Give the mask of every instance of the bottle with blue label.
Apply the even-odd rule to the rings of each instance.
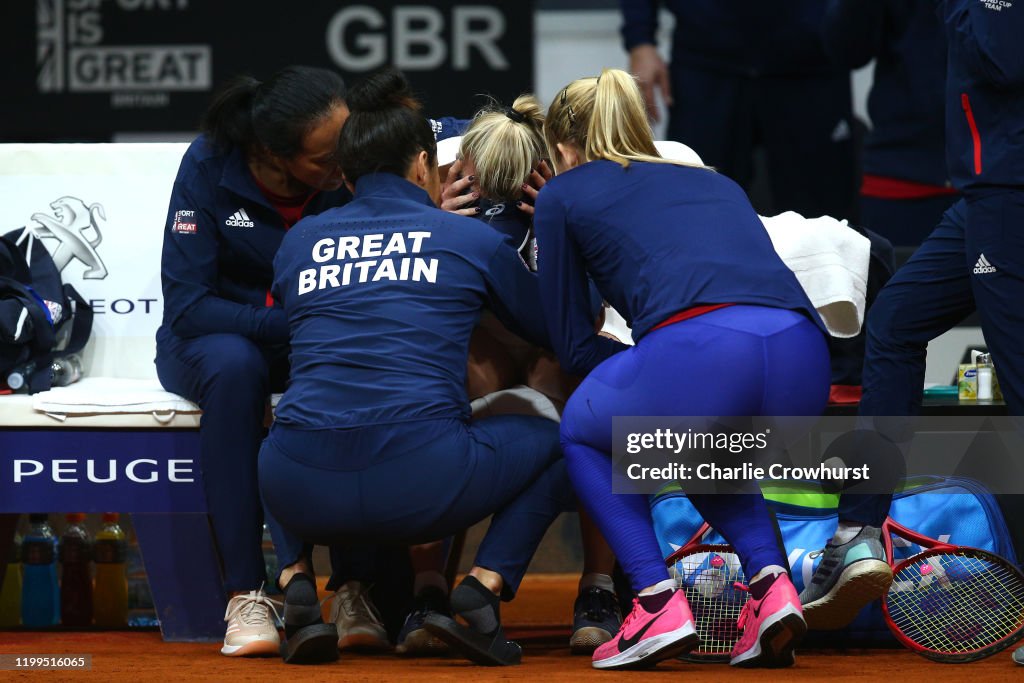
[[[31,527],[23,539],[21,548],[23,567],[21,611],[22,626],[31,628],[48,627],[58,624],[60,617],[60,602],[57,569],[57,538],[45,514],[34,514],[29,516]]]
[[[20,551],[21,537],[16,535],[11,548],[6,571],[0,591],[0,628],[17,627],[21,622],[22,568],[20,558]]]

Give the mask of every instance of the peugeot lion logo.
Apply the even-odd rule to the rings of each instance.
[[[58,240],[59,244],[52,252],[52,257],[58,270],[62,271],[74,258],[82,261],[86,268],[82,276],[85,279],[104,279],[109,273],[95,249],[103,239],[96,216],[105,222],[106,218],[103,206],[97,202],[87,206],[80,198],[65,196],[53,201],[49,206],[55,211],[53,216],[43,213],[34,213],[31,218],[38,223],[40,227],[30,227],[33,233],[42,238],[52,238]],[[91,231],[95,236],[88,236],[85,231]]]

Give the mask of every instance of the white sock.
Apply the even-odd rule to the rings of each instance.
[[[852,540],[863,529],[864,524],[857,522],[852,522],[840,521],[832,540],[833,545],[842,545]]]
[[[613,580],[609,575],[598,573],[589,573],[582,576],[579,581],[578,590],[581,593],[588,588],[592,586],[615,594],[615,589]]]
[[[433,570],[415,573],[414,582],[414,595],[420,595],[423,590],[428,587],[432,587],[437,589],[447,595],[449,591],[448,584],[445,578],[439,571]]]
[[[640,591],[639,595],[652,595],[667,590],[673,590],[677,587],[675,579],[666,579],[650,587]]]
[[[750,579],[750,583],[753,583],[762,578],[771,575],[785,574],[787,570],[783,566],[773,564],[765,567],[755,574],[755,576]]]

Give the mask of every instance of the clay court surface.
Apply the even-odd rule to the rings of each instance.
[[[233,659],[220,656],[217,644],[163,643],[158,632],[0,632],[0,654],[92,654],[92,671],[0,672],[0,680],[130,681],[155,682],[178,680],[283,681],[432,681],[436,680],[480,682],[506,680],[537,681],[665,681],[686,679],[709,683],[724,681],[885,681],[889,682],[920,681],[971,683],[977,681],[1024,680],[1024,667],[1014,666],[1007,651],[980,662],[964,665],[936,664],[904,650],[802,651],[794,668],[783,670],[738,670],[719,664],[663,663],[651,672],[602,672],[591,669],[586,658],[570,656],[567,648],[569,611],[575,587],[575,577],[540,575],[526,578],[517,600],[502,613],[511,636],[524,645],[524,664],[502,669],[481,668],[457,659],[405,660],[390,656],[345,655],[335,664],[313,667],[286,666],[278,659]]]

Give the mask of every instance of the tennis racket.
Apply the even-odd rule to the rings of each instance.
[[[986,658],[1010,646],[1024,637],[1024,575],[1006,559],[984,550],[948,544],[919,534],[888,518],[881,529],[885,551],[893,570],[893,582],[883,601],[883,610],[887,625],[901,643],[920,655],[939,662],[964,663]],[[893,557],[893,536],[918,544],[924,550],[897,563]]]
[[[701,541],[711,527],[705,522],[686,544],[667,558],[666,563],[684,593],[693,614],[695,627],[700,640],[698,647],[683,655],[680,659],[705,662],[714,661],[729,661],[732,649],[741,635],[736,623],[749,596],[745,585],[746,581],[738,556],[729,544],[706,544]]]

